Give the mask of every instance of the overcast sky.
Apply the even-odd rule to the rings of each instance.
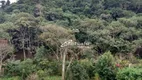
[[[11,3],[13,3],[19,0],[10,0]],[[1,4],[0,2],[0,6],[1,8]],[[0,1],[4,1],[2,0],[0,0]],[[4,0],[6,1],[8,0]]]
[[[11,3],[18,1],[16,0],[10,0]],[[6,1],[7,0],[5,0],[5,1]]]
[[[10,0],[11,3],[18,1],[16,0]],[[0,1],[4,1],[2,0],[0,0]],[[8,0],[4,0],[6,1]]]

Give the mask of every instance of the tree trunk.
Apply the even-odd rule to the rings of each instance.
[[[0,61],[0,77],[2,74],[2,63]]]
[[[22,45],[23,51],[24,61],[26,59],[26,55],[25,46],[25,41],[24,36],[22,40]]]
[[[68,66],[67,65],[66,72],[67,72],[72,62],[74,57],[71,57],[71,59]]]
[[[24,48],[23,51],[24,61],[26,58],[26,53]]]
[[[63,58],[62,65],[62,80],[65,80],[65,62],[66,58],[67,48],[65,48],[65,50],[63,54]]]
[[[25,43],[24,38],[22,42],[23,48],[23,53],[24,59],[25,61],[26,57],[25,46],[24,47]]]

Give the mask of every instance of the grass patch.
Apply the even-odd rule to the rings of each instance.
[[[43,80],[61,80],[61,76],[46,76],[48,77],[44,77]],[[7,77],[0,78],[0,80],[21,80],[20,77],[16,76],[18,77],[9,77],[11,78]]]
[[[6,77],[0,78],[0,80],[21,80],[21,78],[17,76],[15,77]]]
[[[47,76],[49,77],[45,77],[44,80],[61,80],[61,76]]]

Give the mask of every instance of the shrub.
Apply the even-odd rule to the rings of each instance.
[[[95,75],[94,80],[100,80],[100,77],[98,73],[95,73]]]
[[[38,70],[37,73],[39,77],[43,77],[47,76],[47,73],[43,70]]]
[[[121,67],[128,67],[130,63],[130,61],[126,60],[122,60],[120,63]]]
[[[115,64],[114,59],[110,52],[107,52],[105,53],[101,56],[99,58],[95,65],[94,75],[96,73],[98,73],[102,80],[115,80],[115,74],[116,76],[115,69]]]
[[[40,74],[45,73],[48,75],[61,75],[61,63],[59,62],[55,62],[57,61],[50,62],[46,59],[41,60],[36,62],[39,73],[39,74],[42,73]]]
[[[9,61],[5,67],[4,65],[5,69],[5,72],[4,72],[6,76],[12,76],[19,75],[21,74],[17,73],[19,70],[18,66],[16,66],[20,64],[20,60],[16,60],[18,61]]]
[[[86,71],[88,75],[90,78],[94,77],[94,72],[93,74],[94,66],[92,61],[87,59],[82,59],[84,60],[80,60],[79,62],[83,67]]]
[[[47,70],[50,76],[51,75],[61,75],[61,66],[60,62],[50,62],[47,67],[48,69]]]
[[[20,76],[24,79],[30,74],[34,72],[35,71],[36,71],[35,65],[33,65],[33,61],[31,59],[27,59],[27,60],[21,62],[19,61],[14,61],[8,62],[8,63],[5,67],[5,74],[8,76]]]
[[[89,77],[86,71],[83,67],[83,66],[78,63],[79,62],[74,62],[74,64],[73,62],[67,72],[66,79],[67,80],[89,80]]]
[[[40,78],[40,79],[44,79],[44,77],[49,76],[60,76],[61,74],[61,69],[62,71],[60,62],[51,62],[46,59],[44,59],[39,61],[38,61],[34,64],[38,65],[36,66],[37,70],[37,73]]]
[[[35,56],[35,59],[39,60],[45,58],[47,51],[47,50],[44,46],[40,46],[42,47],[37,48]]]
[[[142,69],[140,68],[127,68],[129,67],[121,69],[117,72],[117,74],[116,79],[119,80],[141,80],[142,78]]]
[[[36,64],[38,69],[41,70],[42,70],[46,69],[49,63],[50,62],[46,59],[41,59],[39,60],[35,60],[35,64]]]

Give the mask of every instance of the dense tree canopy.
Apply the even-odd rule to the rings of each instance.
[[[62,76],[63,80],[67,78],[70,80],[100,80],[98,79],[105,80],[124,79],[123,77],[127,77],[126,73],[132,73],[128,70],[121,71],[120,67],[131,67],[130,63],[134,64],[136,63],[135,67],[139,66],[138,64],[140,63],[140,70],[141,68],[141,62],[134,58],[131,53],[133,53],[141,58],[142,52],[142,0],[19,0],[15,3],[11,3],[10,0],[4,1],[2,0],[0,10],[0,40],[7,40],[7,44],[10,44],[10,46],[3,46],[4,48],[1,53],[0,57],[4,55],[4,58],[0,58],[1,60],[0,65],[0,69],[5,68],[5,72],[6,76],[20,76],[22,79],[19,80],[48,80],[49,79],[44,79],[45,75],[52,76]],[[141,73],[133,72],[132,77],[136,75],[141,77]],[[14,54],[9,55],[8,56],[9,50],[11,54],[12,50]],[[33,78],[39,77],[42,79],[30,79]],[[22,60],[20,61],[14,60],[14,58]],[[17,80],[19,79],[7,79],[10,80]],[[11,56],[12,55],[13,59],[11,61]],[[139,69],[134,69],[135,72]],[[6,65],[2,66],[4,62]],[[13,46],[11,51],[11,45]],[[98,58],[101,54],[101,56],[98,60]],[[124,74],[122,77],[120,74]],[[52,80],[57,80],[56,78]],[[120,71],[117,73],[118,70]],[[0,45],[1,48],[1,42]],[[26,58],[32,58],[30,59]]]
[[[44,0],[20,0],[16,3],[14,3],[10,5],[6,5],[11,2],[9,2],[3,7],[2,8],[3,12],[0,13],[0,20],[1,26],[6,26],[4,31],[2,27],[1,33],[6,36],[6,34],[8,38],[8,33],[7,35],[6,31],[11,28],[7,26],[9,25],[12,26],[18,29],[19,26],[19,31],[22,30],[22,27],[27,27],[28,30],[25,29],[27,35],[32,34],[27,32],[27,31],[31,29],[34,36],[34,30],[36,34],[36,32],[34,28],[37,26],[44,26],[42,32],[43,32],[40,36],[40,38],[42,34],[42,37],[43,41],[51,40],[52,39],[52,43],[55,43],[59,41],[57,39],[63,38],[59,35],[63,33],[60,33],[62,32],[66,32],[66,30],[63,30],[59,27],[55,28],[54,26],[49,27],[49,30],[48,28],[49,24],[54,24],[68,28],[73,29],[79,29],[79,33],[70,34],[75,36],[76,40],[79,42],[84,42],[88,41],[92,43],[94,45],[94,49],[99,53],[102,53],[108,50],[114,53],[120,52],[124,52],[127,53],[132,51],[138,46],[140,46],[141,35],[142,17],[141,18],[142,5],[140,0],[134,1],[136,0],[124,0],[126,1],[120,0],[86,0],[48,0],[50,1]],[[60,34],[53,33],[56,29],[61,32],[59,32]],[[53,40],[53,37],[57,38]],[[63,36],[67,39],[67,37]],[[14,35],[17,36],[19,35]]]

